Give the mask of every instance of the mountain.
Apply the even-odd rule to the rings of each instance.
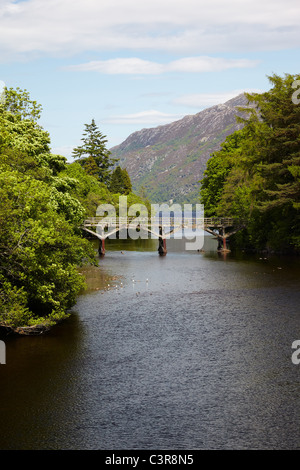
[[[133,133],[121,144],[110,149],[112,156],[119,159],[118,163],[122,168],[126,168],[131,179],[133,188],[136,192],[143,191],[152,203],[160,203],[167,202],[172,199],[174,203],[199,203],[199,181],[202,177],[208,160],[211,154],[219,149],[221,144],[227,136],[237,130],[242,128],[242,124],[236,122],[236,116],[241,114],[237,111],[236,106],[247,106],[247,100],[244,94],[241,94],[223,104],[213,106],[194,115],[188,115],[181,119],[172,123],[152,128],[143,129]]]

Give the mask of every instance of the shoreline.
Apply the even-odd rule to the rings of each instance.
[[[36,336],[44,334],[54,327],[57,324],[62,320],[59,321],[54,323],[42,323],[34,325],[28,326],[19,326],[15,327],[7,325],[3,323],[0,323],[0,332],[6,333],[6,335],[10,335],[29,336]]]

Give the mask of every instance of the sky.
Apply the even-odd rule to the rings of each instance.
[[[41,104],[43,109],[40,124],[50,133],[52,152],[66,156],[72,162],[72,149],[80,144],[85,125],[94,119],[99,129],[107,139],[107,149],[120,144],[133,132],[146,128],[167,124],[216,104],[222,103],[244,91],[266,91],[272,87],[267,76],[299,73],[300,45],[300,4],[299,0],[77,0],[0,0],[0,87],[27,89],[31,98]]]

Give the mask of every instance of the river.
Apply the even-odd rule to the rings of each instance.
[[[2,337],[6,345],[6,364],[0,365],[0,449],[72,449],[76,450],[113,449],[300,449],[300,366],[292,363],[292,343],[300,338],[300,261],[296,258],[239,254],[220,255],[216,251],[215,240],[205,236],[204,252],[185,251],[183,240],[167,240],[168,255],[162,258],[157,253],[157,240],[112,241],[106,245],[106,256],[99,260],[99,266],[82,269],[87,278],[88,288],[81,294],[68,319],[43,336],[31,337]]]

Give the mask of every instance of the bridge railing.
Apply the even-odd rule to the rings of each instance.
[[[190,217],[186,218],[182,217],[168,217],[160,219],[156,217],[152,219],[147,217],[140,217],[139,221],[141,225],[160,225],[160,224],[173,226],[177,226],[181,225],[186,226],[199,225],[203,225],[207,227],[226,227],[241,225],[245,224],[245,222],[235,218],[229,217],[214,217],[197,219]],[[97,216],[99,217],[89,217],[84,222],[84,227],[100,225],[101,226],[107,225],[111,227],[126,226],[138,219],[135,217],[114,217],[110,218]]]
[[[237,223],[237,219],[230,217],[211,217],[209,218],[204,218],[204,224],[207,226],[232,226],[236,224]]]

